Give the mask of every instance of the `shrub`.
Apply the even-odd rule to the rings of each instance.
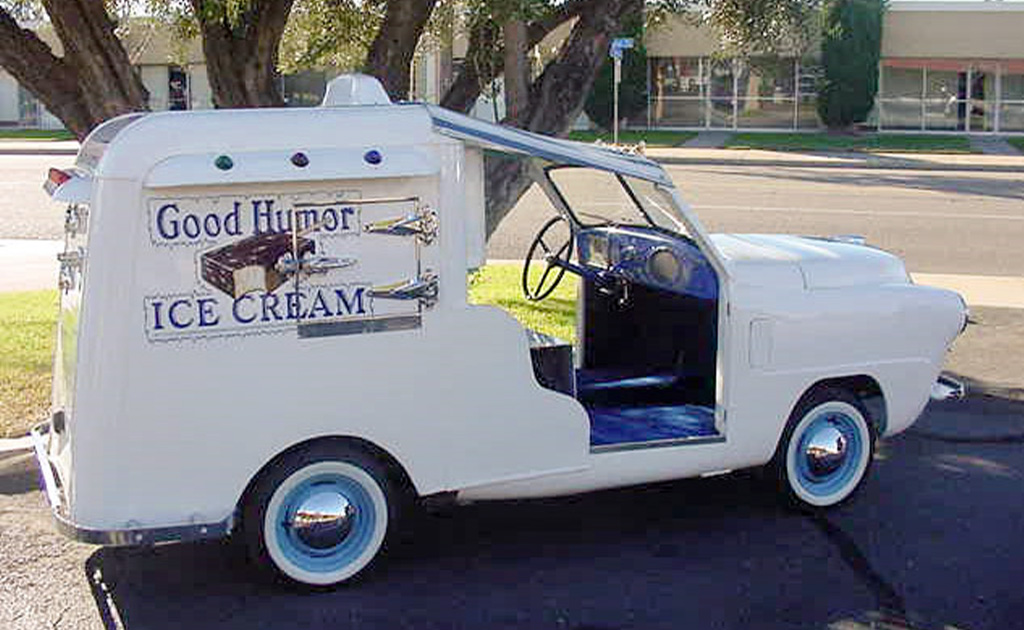
[[[819,86],[817,105],[819,117],[830,128],[846,128],[857,122],[865,121],[873,106],[878,87],[878,65],[880,54],[882,19],[885,8],[885,0],[831,0],[825,7],[822,49],[822,59],[824,74]]]

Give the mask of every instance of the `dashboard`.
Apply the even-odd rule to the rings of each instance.
[[[715,299],[718,293],[716,277],[712,267],[694,242],[683,236],[673,236],[655,229],[632,226],[599,226],[582,229],[576,236],[580,263],[632,282],[700,298]]]

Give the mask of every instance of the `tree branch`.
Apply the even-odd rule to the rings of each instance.
[[[482,86],[492,81],[504,72],[504,61],[498,58],[490,68],[479,68],[467,61],[481,57],[481,51],[486,51],[496,44],[487,34],[486,24],[482,23],[472,30],[466,56],[467,62],[459,75],[442,99],[441,106],[465,113],[471,109],[480,95]],[[568,20],[599,10],[605,0],[570,0],[552,9],[542,17],[527,24],[526,31],[526,46],[528,50],[538,45],[553,30]]]
[[[48,46],[32,31],[21,28],[6,10],[0,9],[0,65],[21,85],[28,90],[67,125],[70,130],[81,138],[85,135],[92,126],[89,110],[84,102],[75,71],[62,60],[54,55]]]
[[[384,20],[369,50],[364,68],[367,73],[377,77],[381,82],[393,100],[406,100],[409,95],[411,62],[418,42],[438,0],[388,0]]]
[[[581,14],[555,60],[549,62],[542,73],[531,85],[528,106],[521,115],[506,119],[504,123],[541,134],[564,137],[573,123],[579,116],[599,70],[605,59],[611,39],[618,33],[625,18],[632,14],[639,15],[643,8],[643,0],[600,0],[599,5]],[[525,174],[523,161],[488,159],[485,163],[486,200],[486,231],[489,237],[532,182]]]

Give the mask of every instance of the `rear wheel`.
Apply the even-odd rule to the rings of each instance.
[[[817,508],[839,504],[851,496],[860,486],[867,475],[873,457],[875,434],[864,409],[855,396],[842,389],[826,388],[815,392],[800,403],[791,416],[772,462],[772,467],[785,495],[794,505]]]
[[[287,455],[258,480],[243,507],[242,526],[248,553],[258,566],[272,570],[291,581],[314,586],[330,586],[350,580],[368,568],[383,547],[397,520],[397,491],[380,462],[363,451],[338,444],[312,445]]]

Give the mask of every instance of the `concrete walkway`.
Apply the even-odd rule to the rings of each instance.
[[[973,135],[969,137],[969,141],[972,148],[988,155],[1020,156],[1021,152],[1002,137],[994,136],[981,136]]]
[[[733,136],[733,132],[725,130],[707,130],[698,132],[697,136],[685,142],[682,146],[686,148],[709,149],[719,149],[724,148],[726,142]]]
[[[0,155],[76,155],[80,144],[76,141],[18,140],[0,139]]]
[[[0,241],[0,292],[27,291],[56,288],[58,268],[56,256],[63,248],[62,241],[40,240],[23,240],[8,239]]]
[[[983,171],[1024,173],[1024,155],[901,153],[821,152],[778,152],[752,149],[748,150],[676,147],[670,148],[647,148],[646,156],[661,163],[671,165],[724,165],[820,168],[858,168],[904,170],[954,171]]]

